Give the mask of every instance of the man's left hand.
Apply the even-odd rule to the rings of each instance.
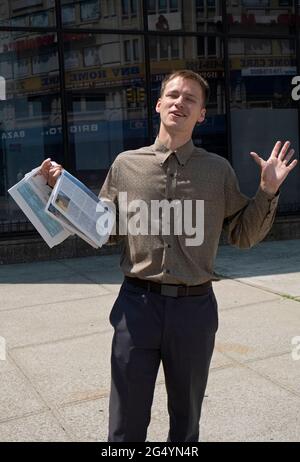
[[[294,154],[294,149],[289,150],[290,142],[286,141],[281,150],[282,143],[281,141],[277,141],[268,160],[266,161],[261,158],[257,153],[251,152],[250,154],[261,169],[261,181],[260,186],[262,190],[269,194],[275,194],[289,173],[297,164],[297,160],[295,159],[288,164]]]

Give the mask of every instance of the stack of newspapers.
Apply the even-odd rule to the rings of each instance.
[[[115,219],[114,209],[109,202],[100,199],[81,182],[65,170],[63,170],[53,189],[47,185],[46,180],[38,167],[25,175],[21,181],[8,190],[9,193],[46,242],[50,248],[60,243],[71,235],[77,235],[95,248],[101,247],[108,239],[114,225]]]

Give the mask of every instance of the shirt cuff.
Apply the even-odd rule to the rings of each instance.
[[[279,188],[275,194],[273,194],[267,193],[267,192],[261,189],[261,187],[259,187],[255,197],[258,199],[263,200],[263,201],[266,200],[269,202],[276,203],[278,202],[280,193],[280,189]]]

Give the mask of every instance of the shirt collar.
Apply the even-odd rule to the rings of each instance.
[[[172,150],[168,148],[160,141],[158,137],[157,137],[153,146],[155,154],[158,156],[160,160],[164,163],[172,153],[175,153],[176,157],[178,161],[181,165],[185,165],[191,156],[194,149],[194,145],[192,139],[191,139],[186,143],[175,150]]]

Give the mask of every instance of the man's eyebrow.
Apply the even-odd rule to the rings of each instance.
[[[193,94],[187,93],[189,92],[186,92],[182,93],[186,96],[189,96],[195,98],[193,99],[197,99],[197,97]],[[177,93],[178,95],[179,91],[177,90],[170,90],[166,92],[169,93]]]

